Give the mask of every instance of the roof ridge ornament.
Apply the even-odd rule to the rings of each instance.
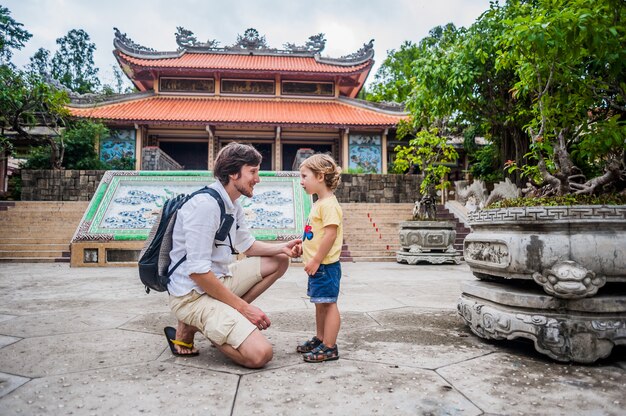
[[[286,49],[294,53],[302,53],[306,52],[315,53],[319,53],[324,50],[326,41],[324,33],[320,33],[309,37],[309,40],[305,44],[300,46],[293,43],[286,43],[282,46]]]
[[[219,41],[210,39],[203,43],[198,41],[193,32],[178,25],[176,35],[176,42],[179,46],[179,50],[199,48],[204,49],[215,49],[219,48]]]
[[[120,43],[128,49],[135,51],[141,51],[154,52],[155,50],[151,48],[145,47],[136,43],[129,38],[126,34],[121,32],[116,28],[114,27],[115,38],[114,45],[116,41]]]
[[[265,36],[260,36],[258,31],[253,28],[249,28],[245,31],[243,36],[239,35],[237,37],[237,43],[227,48],[231,50],[241,49],[254,50],[252,49],[261,50],[274,50],[268,46],[266,41]]]
[[[372,39],[367,43],[362,45],[364,46],[357,51],[351,54],[343,56],[339,59],[352,60],[358,60],[366,56],[373,50],[374,44],[374,39]]]

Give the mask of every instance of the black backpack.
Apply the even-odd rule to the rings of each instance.
[[[178,211],[185,203],[196,195],[207,193],[217,200],[220,210],[220,226],[215,236],[215,240],[224,241],[229,236],[229,232],[234,220],[232,215],[226,214],[223,200],[216,189],[205,187],[188,195],[182,194],[167,200],[157,218],[141,251],[138,263],[139,276],[146,289],[147,294],[151,289],[160,292],[166,291],[172,274],[186,259],[186,255],[169,271],[170,253],[172,247],[172,234]],[[232,244],[229,244],[233,252]]]

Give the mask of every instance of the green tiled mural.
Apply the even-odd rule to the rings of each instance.
[[[108,171],[103,177],[71,242],[141,241],[146,239],[150,230],[156,219],[156,214],[161,208],[165,200],[181,193],[188,194],[212,183],[214,179],[211,172],[203,171]],[[295,172],[260,172],[261,182],[256,185],[252,199],[242,196],[240,201],[244,209],[248,226],[255,237],[260,240],[281,240],[297,238],[301,235],[312,201],[299,184],[299,175]]]

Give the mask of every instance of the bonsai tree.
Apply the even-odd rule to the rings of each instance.
[[[509,173],[519,169],[529,181],[525,196],[550,197],[569,195],[595,195],[623,191],[626,174],[626,51],[626,8],[621,1],[603,0],[598,2],[554,0],[550,1],[509,3],[512,17],[507,20],[499,43],[500,53],[496,61],[497,69],[514,70],[519,79],[511,90],[512,97],[531,98],[532,104],[527,112],[533,117],[527,128],[530,140],[529,162],[520,166],[513,161],[506,162]]]
[[[458,158],[458,154],[452,145],[448,144],[446,138],[438,134],[438,129],[420,130],[409,142],[409,146],[398,146],[394,149],[397,153],[393,168],[398,172],[403,172],[414,166],[418,167],[423,177],[420,186],[421,199],[416,202],[416,207],[413,212],[413,220],[436,220],[436,190],[446,190],[450,184],[445,178],[451,169],[446,164],[453,163]],[[410,129],[410,123],[401,123],[398,129],[400,137],[407,135]]]

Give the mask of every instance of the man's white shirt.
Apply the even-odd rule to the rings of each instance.
[[[219,246],[215,246],[215,235],[220,225],[220,208],[215,198],[208,194],[199,194],[191,199],[178,211],[172,237],[173,242],[170,258],[172,268],[186,254],[187,258],[176,270],[172,275],[168,287],[169,293],[174,296],[182,296],[194,290],[199,293],[205,293],[189,276],[193,273],[202,274],[211,271],[219,278],[230,274],[228,266],[234,261],[228,238],[224,241],[218,241]],[[247,228],[243,208],[237,200],[234,204],[221,183],[217,180],[209,186],[218,191],[224,202],[226,213],[232,214],[235,219],[230,231],[230,237],[233,247],[239,252],[243,253],[251,247],[255,240]]]

